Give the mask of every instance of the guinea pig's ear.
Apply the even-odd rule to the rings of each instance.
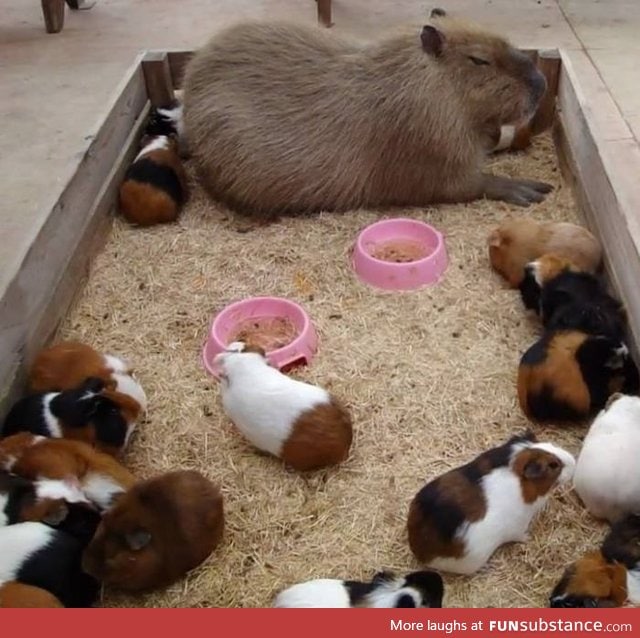
[[[148,545],[151,540],[151,534],[143,530],[137,530],[134,532],[130,532],[125,535],[125,539],[128,546],[132,551],[138,551],[142,549]]]
[[[610,406],[618,399],[624,396],[621,392],[616,392],[609,397],[605,405],[605,410],[609,409]]]
[[[95,393],[99,393],[103,391],[105,387],[105,382],[101,378],[97,377],[88,377],[83,383],[81,387],[84,391]]]
[[[63,501],[62,503],[58,503],[55,507],[52,507],[50,511],[42,518],[42,522],[48,525],[55,526],[60,525],[66,518],[69,512],[67,504]]]
[[[394,579],[394,575],[392,572],[385,570],[376,573],[373,578],[372,581],[373,584],[378,584],[387,582]]]
[[[427,53],[435,57],[439,57],[443,52],[445,44],[445,37],[443,33],[435,27],[431,25],[424,25],[421,34],[421,39],[423,50]]]
[[[544,477],[547,475],[548,469],[545,465],[535,460],[530,460],[525,466],[523,470],[523,478],[530,480],[536,480]]]

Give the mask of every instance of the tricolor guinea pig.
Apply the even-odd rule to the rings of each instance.
[[[83,442],[65,439],[53,439],[25,433],[20,433],[0,440],[0,468],[27,479],[34,481],[49,479],[71,482],[81,491],[88,500],[101,510],[105,510],[112,506],[115,499],[136,483],[135,477],[115,459],[110,455],[100,452]]]
[[[390,572],[378,572],[370,582],[365,582],[331,579],[317,579],[297,584],[282,591],[275,598],[273,607],[284,608],[441,608],[444,591],[444,584],[440,575],[431,571],[418,571],[399,577]]]
[[[568,567],[550,596],[550,607],[619,607],[627,604],[640,605],[640,516],[630,515],[615,523],[605,538],[600,551],[591,551]]]
[[[132,591],[151,590],[171,584],[202,563],[216,548],[222,537],[224,525],[223,498],[219,488],[201,475],[193,471],[176,471],[140,482],[121,497],[113,507],[105,513],[93,539],[84,553],[83,566],[87,572],[110,586]]]
[[[178,218],[183,205],[187,198],[187,178],[180,158],[177,139],[166,134],[143,139],[143,147],[127,171],[119,192],[119,209],[124,218],[131,223],[142,227],[172,222]]]
[[[116,455],[124,450],[135,427],[135,421],[139,414],[140,407],[138,403],[126,395],[105,389],[104,381],[99,378],[89,378],[76,389],[27,396],[17,402],[8,413],[2,428],[2,436],[9,436],[22,431],[53,438],[65,438],[82,441],[95,446],[104,452]]]
[[[144,133],[148,136],[174,136],[180,139],[184,136],[183,113],[183,105],[175,98],[171,103],[167,104],[162,107],[152,107],[149,114],[149,118]]]
[[[47,591],[66,607],[90,607],[95,600],[99,589],[98,582],[82,570],[81,564],[83,544],[71,535],[38,522],[25,522],[0,528],[0,596],[2,592],[2,587],[8,584],[18,583]],[[48,600],[53,605],[53,600]]]
[[[524,353],[519,364],[517,379],[518,398],[521,409],[529,419],[539,422],[580,422],[604,407],[608,397],[617,392],[636,393],[639,386],[638,370],[624,343],[604,336],[594,336],[578,331],[559,331],[547,333]]]
[[[102,379],[107,390],[126,395],[139,404],[139,412],[144,413],[147,408],[147,398],[144,391],[133,375],[133,370],[125,361],[113,355],[100,353],[87,344],[75,341],[64,341],[39,351],[29,372],[29,392],[36,394],[76,389],[89,378],[95,377]]]
[[[216,356],[216,362],[222,371],[221,385],[222,403],[225,413],[245,437],[258,448],[274,455],[296,470],[305,471],[335,465],[347,459],[352,441],[352,419],[346,409],[324,389],[290,378],[268,364],[263,350],[237,342],[230,345],[227,351]]]
[[[10,581],[0,585],[0,608],[61,608],[65,606],[51,593],[43,589],[24,584],[14,581]]]
[[[549,253],[568,259],[581,271],[595,273],[600,267],[602,260],[602,249],[597,239],[585,228],[567,222],[538,222],[529,218],[517,218],[508,220],[492,231],[488,238],[489,256],[492,267],[515,289],[519,286],[524,276],[525,265]]]
[[[461,574],[471,574],[479,570],[502,544],[513,542],[526,542],[529,523],[544,506],[553,488],[570,480],[575,464],[574,458],[566,451],[550,443],[538,442],[532,432],[512,438],[502,445],[485,452],[466,465],[452,470],[430,482],[417,493],[410,506],[407,525],[409,545],[415,557],[422,563],[434,569]]]
[[[630,513],[640,513],[640,397],[615,394],[610,397],[607,405],[595,418],[584,440],[582,448],[578,457],[574,479],[574,488],[585,506],[593,516],[613,522]]]

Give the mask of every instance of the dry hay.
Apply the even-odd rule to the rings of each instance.
[[[490,201],[422,210],[388,211],[387,215],[420,218],[444,231],[451,261],[439,286],[410,293],[384,293],[367,288],[355,279],[349,264],[349,251],[358,231],[383,215],[364,211],[288,220],[242,233],[237,218],[207,201],[198,189],[178,224],[146,230],[135,229],[116,219],[110,241],[94,263],[88,283],[63,327],[62,336],[81,338],[106,351],[124,355],[132,361],[151,401],[148,419],[140,425],[127,458],[128,467],[144,477],[175,468],[195,468],[223,485],[228,519],[224,541],[211,558],[179,584],[156,594],[129,598],[109,591],[102,602],[107,606],[205,606],[238,607],[268,606],[280,588],[315,577],[366,579],[381,567],[405,572],[416,567],[405,539],[405,519],[410,499],[425,482],[527,427],[516,401],[515,378],[518,359],[540,328],[525,315],[518,297],[489,268],[485,238],[492,227],[511,213],[543,219],[575,220],[575,208],[569,189],[562,185],[550,137],[542,137],[526,155],[496,158],[496,171],[554,182],[555,190],[543,204],[525,210]],[[286,470],[278,460],[257,453],[234,429],[222,413],[216,384],[203,370],[199,354],[212,315],[233,300],[255,295],[279,295],[299,301],[312,316],[320,337],[320,349],[313,365],[294,374],[329,388],[349,404],[355,417],[355,437],[350,460],[339,468],[303,476]],[[498,607],[546,605],[551,588],[568,562],[598,543],[604,531],[580,506],[575,495],[566,489],[553,495],[548,508],[531,528],[531,542],[501,548],[483,571],[470,578],[446,576],[445,606]],[[540,436],[577,452],[584,429],[534,428]]]

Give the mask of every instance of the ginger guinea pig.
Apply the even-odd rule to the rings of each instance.
[[[60,601],[66,607],[90,607],[97,597],[99,586],[95,579],[84,572],[81,567],[82,552],[84,547],[80,541],[67,533],[37,522],[25,522],[0,528],[0,586],[15,582],[45,590]],[[52,599],[48,598],[49,603],[53,603]]]
[[[51,593],[43,589],[24,584],[14,581],[10,581],[0,585],[0,608],[61,608],[65,606]]]
[[[147,397],[142,388],[133,375],[133,371],[127,363],[118,357],[108,354],[101,354],[89,345],[75,341],[63,341],[41,351],[36,357],[29,373],[29,388],[32,393],[60,392],[77,388],[89,378],[96,377],[103,380],[107,390],[126,395],[138,403],[142,414],[147,410]]]
[[[144,227],[176,221],[187,198],[187,179],[179,154],[178,143],[172,136],[160,135],[143,140],[144,146],[127,171],[119,192],[119,211],[129,223]]]
[[[8,413],[2,428],[2,436],[7,436],[21,432],[26,432],[47,437],[72,439],[86,442],[109,454],[116,455],[124,450],[135,427],[135,421],[139,414],[140,408],[139,404],[127,395],[107,390],[101,378],[89,378],[77,388],[65,391],[31,395],[19,400]]]
[[[488,239],[490,261],[493,268],[515,289],[519,286],[524,276],[525,265],[547,253],[551,253],[569,260],[581,271],[595,273],[600,267],[602,259],[602,249],[597,239],[587,229],[574,224],[563,222],[538,222],[529,218],[517,218],[507,220],[491,232]]]
[[[640,605],[640,515],[629,515],[614,524],[605,538],[599,551],[591,551],[567,568],[552,593],[550,599],[550,607],[619,607],[627,604]]]
[[[48,479],[67,481],[76,486],[88,500],[102,510],[108,509],[117,497],[136,483],[136,478],[125,468],[111,456],[100,452],[83,442],[64,439],[52,439],[25,433],[20,433],[0,440],[0,468],[33,481]]]
[[[609,396],[616,392],[637,393],[640,384],[637,367],[629,354],[627,346],[622,342],[602,336],[594,336],[578,331],[559,331],[547,333],[526,351],[520,361],[517,377],[518,398],[521,409],[529,419],[543,423],[549,422],[566,423],[583,421],[604,406]]]
[[[606,407],[595,418],[585,438],[578,458],[574,480],[574,487],[578,495],[591,514],[598,518],[614,522],[626,514],[640,512],[640,397],[615,394],[609,400]]]
[[[407,525],[409,544],[414,556],[422,563],[434,569],[461,574],[471,574],[479,570],[502,544],[513,542],[526,542],[529,523],[544,506],[553,488],[570,480],[575,464],[574,458],[566,451],[550,443],[539,443],[532,433],[512,438],[502,445],[485,452],[466,465],[452,470],[430,482],[417,493],[410,506]]]
[[[244,436],[256,447],[277,457],[296,470],[305,471],[335,465],[347,459],[352,441],[352,421],[350,415],[343,406],[324,389],[291,378],[269,365],[262,349],[236,342],[229,345],[227,351],[217,355],[216,362],[222,370],[221,389],[223,410]]]
[[[430,571],[418,571],[399,577],[390,572],[378,572],[370,582],[349,581],[334,579],[318,579],[296,584],[280,592],[275,598],[273,607],[282,608],[441,608],[444,591],[444,584],[440,575]]]
[[[92,541],[84,552],[83,567],[87,572],[108,585],[130,591],[151,590],[171,584],[202,563],[216,548],[222,537],[224,525],[223,497],[218,487],[201,475],[193,471],[176,471],[142,481],[128,491],[105,515]]]

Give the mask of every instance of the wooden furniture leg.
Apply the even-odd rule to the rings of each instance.
[[[332,0],[316,0],[317,4],[317,8],[318,22],[327,28],[332,26]]]
[[[47,33],[59,33],[62,29],[64,25],[65,7],[65,0],[41,0],[41,5],[45,22],[45,26]]]

